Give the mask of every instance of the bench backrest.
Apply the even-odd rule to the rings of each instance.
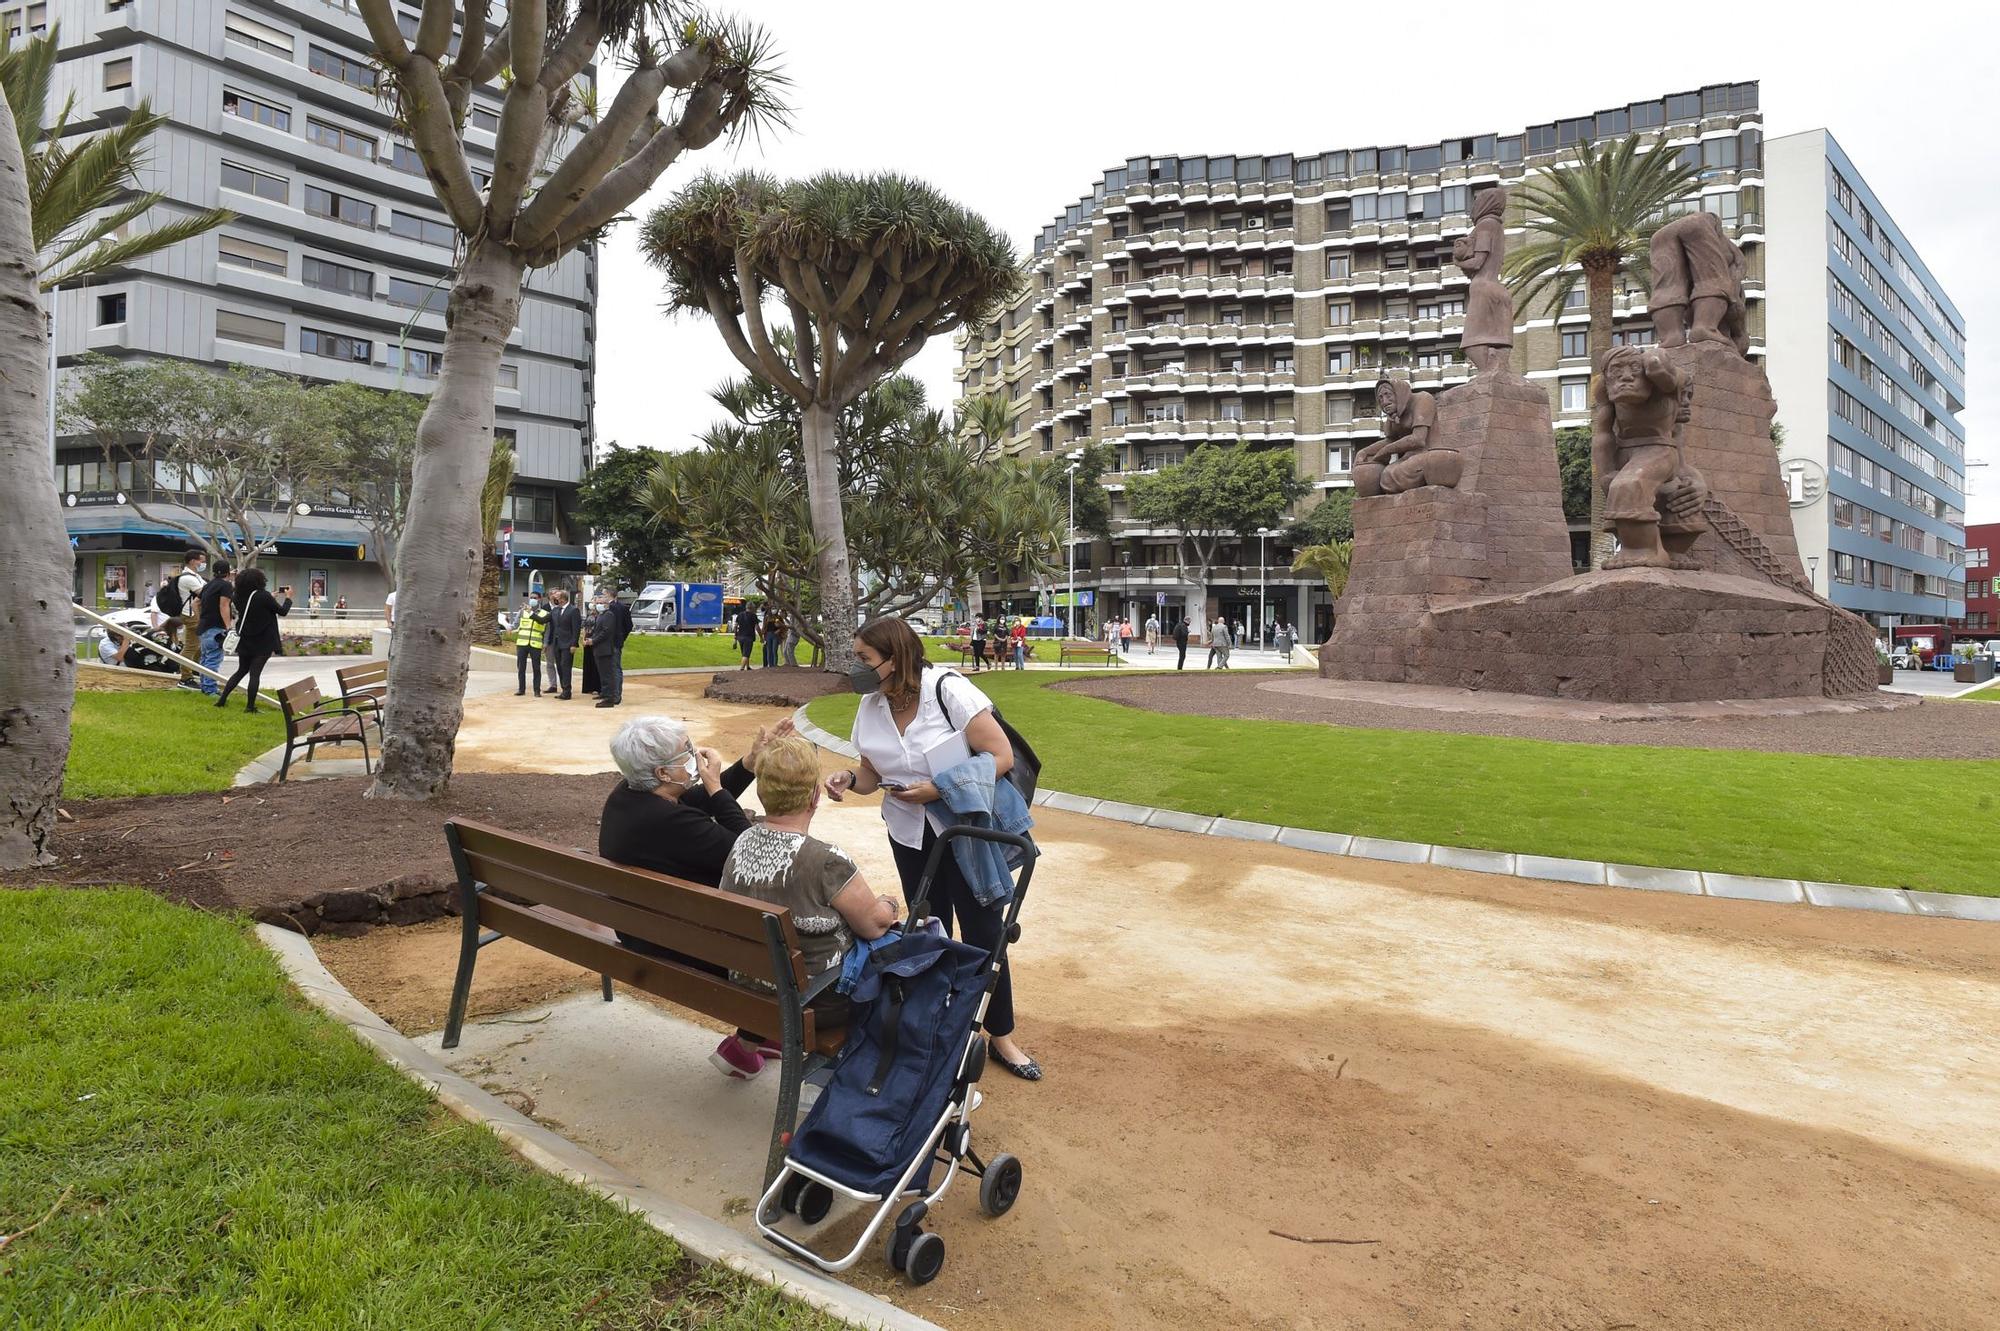
[[[277,690],[288,734],[296,735],[301,724],[298,718],[320,706],[322,699],[316,679],[310,676]],[[309,728],[313,723],[304,723]]]
[[[725,1021],[760,1031],[769,1025],[774,998],[744,988],[698,967],[639,953],[528,907],[546,906],[596,925],[610,928],[748,978],[776,982],[781,979],[770,941],[774,927],[781,944],[784,977],[794,989],[806,983],[805,961],[787,908],[614,862],[469,820],[448,819],[446,832],[466,909],[472,909],[475,883],[489,890],[477,893],[478,924]]]
[[[388,661],[368,661],[360,665],[338,668],[335,673],[344,699],[379,695],[386,692],[388,677]]]

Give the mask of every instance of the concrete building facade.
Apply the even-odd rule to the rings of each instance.
[[[13,31],[59,21],[63,45],[55,98],[76,94],[75,128],[85,131],[126,117],[142,98],[169,119],[154,135],[144,182],[169,196],[149,221],[221,206],[238,215],[226,227],[54,298],[59,380],[86,354],[241,365],[426,395],[439,372],[456,237],[375,84],[365,25],[353,8],[320,0],[233,0],[169,5],[53,0],[0,10]],[[572,492],[590,464],[597,276],[595,254],[586,248],[531,276],[501,370],[495,428],[516,449],[517,475],[508,503],[516,550],[537,570],[582,572],[588,535],[569,521]],[[130,464],[110,465],[94,442],[57,438],[55,464],[78,554],[76,594],[89,605],[135,600],[188,543],[183,535],[143,519],[119,496],[145,492],[169,509],[171,490]],[[362,525],[332,502],[318,502],[285,533],[264,565],[304,597],[315,580],[329,603],[344,596],[352,608],[379,606],[389,586]],[[476,171],[491,158],[500,90],[475,93],[467,139]],[[401,11],[406,30],[414,31],[415,10]]]
[[[1034,240],[1027,292],[990,324],[961,336],[960,391],[1006,394],[1019,412],[1007,452],[1057,458],[1083,444],[1110,444],[1117,460],[1103,482],[1112,495],[1113,539],[1076,545],[1078,598],[1086,624],[1117,615],[1294,623],[1316,642],[1331,628],[1331,599],[1319,577],[1291,575],[1289,543],[1248,534],[1225,549],[1207,587],[1191,587],[1172,533],[1133,521],[1123,493],[1132,479],[1184,459],[1189,449],[1214,441],[1289,452],[1309,492],[1292,517],[1349,486],[1353,454],[1382,435],[1373,386],[1385,372],[1436,392],[1471,378],[1456,346],[1469,281],[1449,262],[1453,238],[1470,230],[1469,201],[1477,191],[1561,168],[1577,143],[1655,134],[1699,173],[1698,193],[1675,207],[1713,211],[1744,251],[1752,358],[1766,357],[1767,309],[1780,299],[1767,268],[1765,143],[1756,83],[1717,85],[1526,128],[1428,144],[1345,149],[1316,155],[1139,157],[1111,170]],[[1546,384],[1557,428],[1588,425],[1588,318],[1579,291],[1569,307],[1517,311],[1514,369]],[[1068,579],[1062,573],[1037,588],[1013,576],[983,590],[988,611],[1064,602]],[[1627,279],[1614,299],[1614,342],[1646,345],[1655,337],[1643,288]],[[1811,345],[1826,345],[1825,276],[1787,304],[1809,304],[1819,321]],[[1780,387],[1780,419],[1793,431],[1787,391]],[[1825,405],[1825,373],[1811,395]]]
[[[1966,615],[1965,441],[1958,415],[1965,405],[1965,321],[1832,134],[1818,129],[1771,139],[1766,146],[1770,301],[1768,367],[1784,430],[1782,465],[1789,482],[1800,548],[1821,593],[1886,628],[1899,623],[1940,623]]]
[[[1965,543],[1965,596],[1963,617],[1952,625],[1973,636],[1993,638],[2000,637],[2000,522],[1967,526]]]

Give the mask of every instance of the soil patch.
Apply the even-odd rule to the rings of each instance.
[[[851,687],[844,675],[810,667],[777,667],[716,673],[703,693],[706,698],[735,703],[799,707],[825,695],[849,692]]]
[[[65,806],[76,821],[59,824],[54,846],[61,863],[52,868],[0,875],[0,884],[139,885],[174,900],[209,909],[245,911],[261,921],[314,932],[357,933],[377,923],[406,924],[447,914],[455,881],[442,830],[446,818],[460,816],[551,837],[569,834],[589,844],[615,776],[459,773],[441,800],[419,803],[365,799],[371,777],[347,777],[239,788],[229,792],[75,802]]]
[[[1581,743],[1747,750],[1864,757],[2000,759],[2000,709],[1931,698],[1896,710],[1701,719],[1614,720],[1505,715],[1389,705],[1284,692],[1255,676],[1191,671],[1066,681],[1054,686],[1145,710],[1169,714],[1308,722],[1334,726],[1454,733]]]

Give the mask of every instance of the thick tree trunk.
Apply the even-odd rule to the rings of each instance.
[[[72,584],[73,564],[53,476],[53,458],[47,434],[49,322],[40,300],[24,166],[14,119],[0,98],[0,570],[0,749],[0,868],[24,868],[54,861],[49,848],[68,755],[75,684],[74,641],[67,592]]]
[[[843,496],[840,488],[836,427],[839,410],[814,403],[803,408],[802,435],[808,473],[809,504],[814,538],[824,544],[819,562],[820,600],[826,662],[831,669],[846,672],[859,663],[852,645],[856,613],[855,592],[845,530]]]
[[[480,502],[494,439],[494,399],[501,356],[518,312],[524,264],[498,244],[478,243],[473,246],[450,298],[443,370],[419,427],[411,496],[397,557],[395,638],[385,710],[381,761],[371,796],[418,800],[441,795],[451,775],[456,736],[461,723],[481,565],[490,561],[481,525]]]
[[[1596,380],[1605,356],[1612,344],[1613,306],[1612,285],[1616,270],[1614,265],[1586,262],[1587,302],[1589,316],[1588,345],[1592,370],[1589,399],[1595,401]],[[1615,543],[1611,533],[1603,529],[1600,509],[1602,489],[1608,478],[1592,475],[1590,519],[1590,570],[1599,571],[1614,552]]]

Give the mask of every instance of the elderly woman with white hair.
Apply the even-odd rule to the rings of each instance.
[[[664,716],[639,716],[623,725],[609,745],[623,780],[608,796],[601,816],[598,853],[606,859],[714,887],[735,839],[751,825],[736,799],[753,780],[758,753],[771,738],[793,732],[789,719],[768,734],[761,729],[748,754],[724,770],[717,750],[695,746],[682,723]]]

